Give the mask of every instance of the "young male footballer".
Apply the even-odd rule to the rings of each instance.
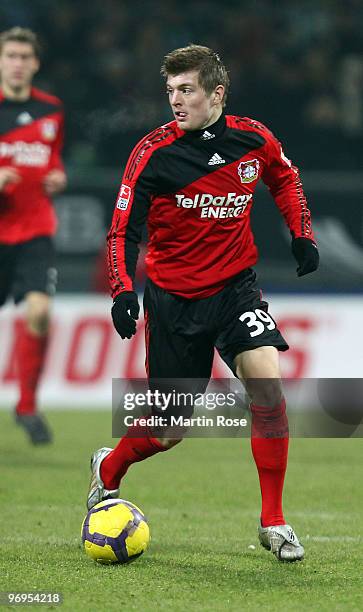
[[[262,498],[262,510],[258,529],[260,542],[283,562],[303,559],[304,550],[292,528],[286,523],[282,508],[282,494],[288,454],[288,422],[281,384],[278,352],[287,350],[288,346],[268,311],[268,305],[262,298],[252,266],[257,262],[257,251],[250,225],[250,216],[253,193],[260,178],[267,185],[291,232],[293,253],[298,263],[298,277],[316,271],[319,257],[311,227],[310,214],[297,169],[285,155],[278,140],[263,124],[250,118],[224,114],[229,82],[227,71],[219,56],[207,47],[192,44],[167,54],[160,72],[166,78],[166,89],[174,120],[156,129],[139,142],[130,155],[123,177],[108,238],[109,271],[113,300],[112,315],[114,326],[123,339],[135,334],[140,305],[132,284],[144,222],[148,227],[147,273],[148,277],[144,298],[144,310],[146,322],[146,364],[149,381],[160,379],[210,379],[215,347],[236,376],[244,383],[251,400],[252,428],[252,451],[258,472]],[[101,448],[92,455],[88,509],[107,497],[118,497],[120,482],[131,464],[168,449],[178,441],[161,436],[153,430],[134,424],[114,449]]]
[[[25,300],[25,321],[19,326],[16,341],[16,364],[20,391],[15,413],[16,422],[24,429],[34,444],[51,442],[51,433],[44,419],[37,412],[36,393],[46,353],[49,321],[50,297],[54,289],[56,278],[52,240],[56,227],[56,220],[51,197],[65,188],[66,178],[60,154],[63,138],[63,109],[59,99],[32,87],[32,80],[39,68],[39,44],[35,33],[25,28],[15,27],[0,34],[0,74],[1,78],[0,97],[0,307],[11,295],[16,304]]]

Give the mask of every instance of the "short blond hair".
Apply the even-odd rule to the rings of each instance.
[[[31,30],[27,28],[17,26],[5,31],[0,34],[0,53],[2,52],[4,44],[8,42],[15,42],[26,43],[32,46],[34,54],[38,59],[40,56],[40,44],[36,33]]]

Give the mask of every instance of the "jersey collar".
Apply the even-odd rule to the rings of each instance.
[[[186,131],[185,136],[195,141],[206,142],[213,141],[224,133],[226,126],[226,121],[224,113],[223,113],[216,122],[206,128],[199,130]]]
[[[0,86],[0,101],[7,101],[16,105],[20,105],[28,102],[33,96],[34,92],[34,88],[32,86],[29,95],[26,99],[22,100],[15,100],[11,98],[7,98],[4,93],[2,88]]]

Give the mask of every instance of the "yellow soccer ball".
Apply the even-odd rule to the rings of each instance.
[[[130,502],[122,499],[109,499],[99,503],[90,510],[83,521],[81,531],[82,541],[87,555],[97,562],[106,564],[119,563],[127,563],[135,559],[145,552],[150,542],[150,532],[147,520],[142,511],[136,506]]]

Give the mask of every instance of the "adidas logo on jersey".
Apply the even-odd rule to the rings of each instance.
[[[224,159],[217,153],[215,153],[210,159],[208,162],[208,165],[215,165],[219,164],[226,163]]]
[[[209,140],[214,138],[215,136],[216,135],[209,132],[210,131],[205,130],[202,135],[201,138],[203,140]]]

